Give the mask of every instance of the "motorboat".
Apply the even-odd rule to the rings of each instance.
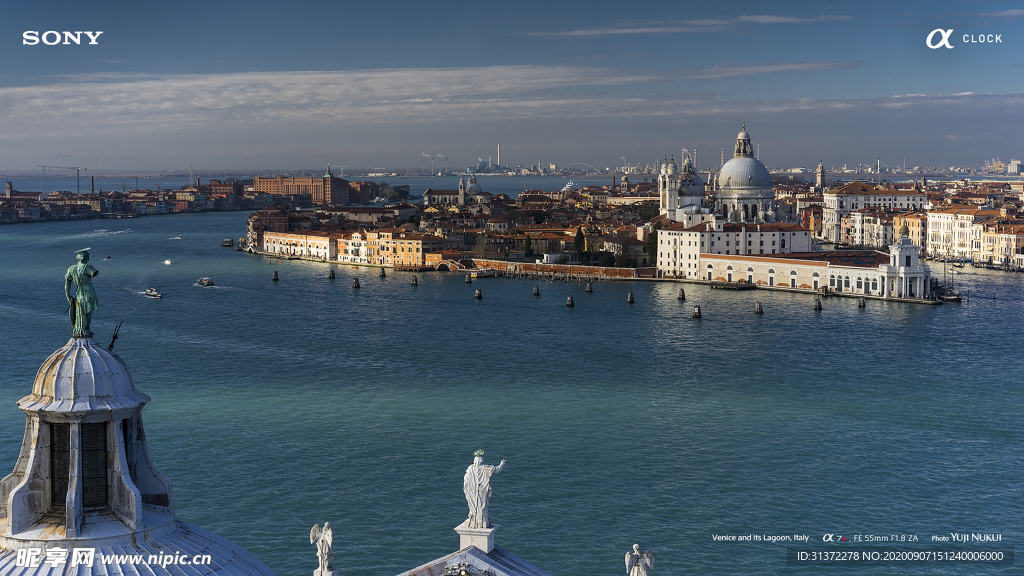
[[[144,294],[147,297],[152,298],[156,298],[158,299],[164,297],[157,289],[153,288],[147,288]]]
[[[233,247],[233,240],[229,239],[225,239],[222,243],[222,247]]]
[[[214,282],[208,277],[203,277],[196,281],[197,286],[206,287],[211,287],[215,286]]]

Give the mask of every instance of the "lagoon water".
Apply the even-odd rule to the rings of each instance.
[[[810,296],[790,293],[711,291],[701,286],[663,283],[599,283],[589,295],[581,284],[540,283],[540,297],[532,297],[533,280],[484,279],[467,286],[457,274],[420,272],[418,287],[410,286],[411,274],[336,266],[337,279],[327,280],[328,264],[295,261],[278,263],[219,247],[222,239],[243,236],[246,213],[212,213],[2,226],[0,234],[0,470],[12,470],[25,424],[15,402],[28,392],[39,364],[70,337],[62,278],[77,249],[91,246],[100,306],[92,321],[99,342],[106,345],[117,322],[124,321],[115,350],[131,368],[137,387],[154,398],[144,417],[153,460],[172,481],[178,517],[218,532],[249,549],[279,574],[307,574],[316,567],[315,551],[305,538],[311,525],[329,520],[335,528],[335,563],[341,574],[393,575],[458,549],[456,527],[467,515],[461,477],[476,448],[485,448],[487,463],[509,462],[493,480],[492,520],[500,525],[495,542],[558,576],[621,575],[623,554],[635,542],[655,551],[655,574],[811,574],[822,568],[786,566],[786,543],[713,541],[713,534],[806,535],[818,545],[823,534],[914,535],[928,548],[932,535],[969,532],[1002,533],[1002,549],[1022,543],[1022,459],[1024,276],[966,269],[957,282],[974,289],[971,303],[931,307],[870,301],[859,310],[854,299],[830,298],[816,314]],[[842,569],[850,574],[1011,574],[1012,565],[906,564]],[[162,290],[163,301],[140,296],[148,286]],[[214,278],[214,289],[194,286],[200,275]],[[703,320],[690,319],[692,304],[701,304]],[[753,315],[754,300],[762,300],[765,314]],[[686,288],[687,302],[676,301],[679,286]]]

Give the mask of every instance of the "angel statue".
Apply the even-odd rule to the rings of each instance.
[[[634,544],[632,550],[625,555],[625,562],[628,576],[647,576],[648,570],[654,565],[653,553],[650,549],[641,553],[639,544]]]
[[[322,530],[317,524],[312,527],[310,535],[310,543],[316,545],[319,562],[319,569],[314,572],[314,576],[329,576],[337,573],[331,563],[333,556],[331,549],[333,538],[333,531],[329,522],[325,522]]]

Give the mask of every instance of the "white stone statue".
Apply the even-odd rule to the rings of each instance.
[[[487,508],[491,493],[490,479],[492,474],[501,472],[505,464],[504,458],[497,467],[483,464],[484,450],[476,450],[474,454],[474,461],[467,469],[464,478],[464,491],[469,507],[469,515],[465,527],[484,529],[491,527]]]
[[[653,552],[649,550],[641,552],[638,544],[634,544],[632,551],[626,553],[625,558],[625,562],[628,576],[647,576],[648,570],[654,565]]]
[[[310,535],[310,543],[316,545],[319,562],[319,568],[314,572],[314,576],[329,576],[336,574],[336,570],[331,564],[333,557],[332,551],[333,531],[329,522],[325,522],[322,530],[317,524],[312,527]]]

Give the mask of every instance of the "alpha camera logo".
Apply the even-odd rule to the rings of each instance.
[[[936,49],[944,47],[948,49],[953,49],[954,47],[950,42],[954,29],[935,29],[929,33],[926,39],[926,46],[931,49]],[[1002,43],[1001,34],[964,34],[962,40],[964,44],[986,44]]]
[[[61,44],[66,45],[81,45],[83,41],[82,35],[85,34],[88,40],[87,45],[97,45],[99,36],[103,34],[103,31],[54,31],[54,30],[42,32],[29,30],[23,32],[23,45],[33,46],[41,43],[48,46],[53,46]]]

